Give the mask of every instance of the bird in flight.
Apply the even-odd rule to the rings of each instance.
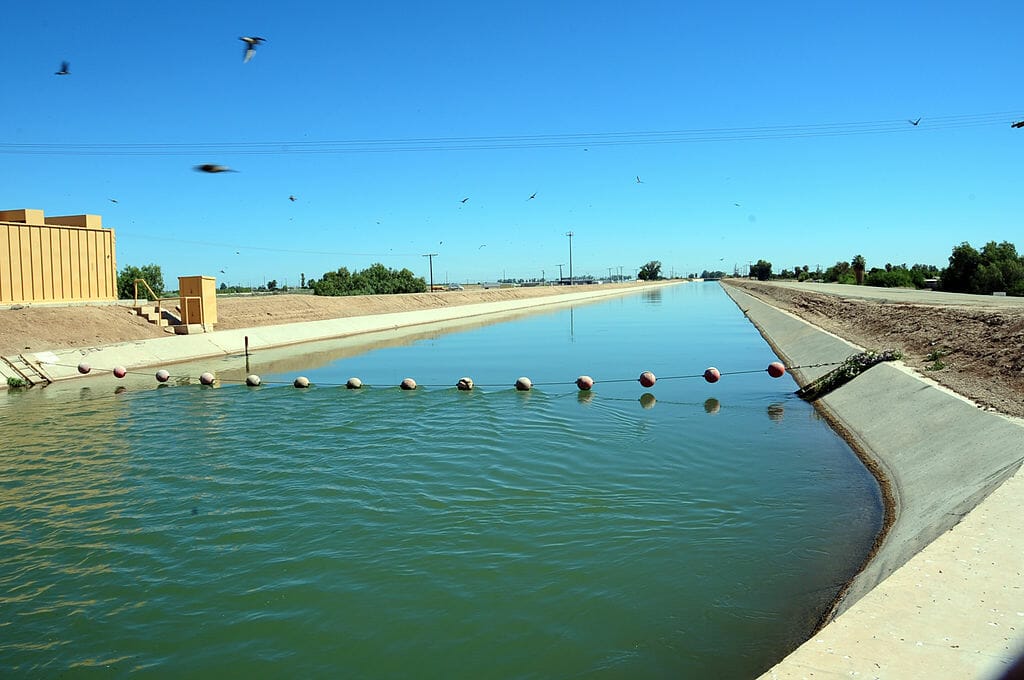
[[[111,202],[115,204],[119,203],[117,199],[110,198],[112,199],[107,199]]]
[[[914,126],[918,126],[921,120],[921,118],[919,118],[915,120],[909,120],[908,118],[908,122],[912,124]]]
[[[535,191],[527,200],[530,200],[535,199],[535,198],[537,194]]]
[[[295,202],[297,199],[294,195],[290,195],[289,198],[289,199],[291,202]]]
[[[243,63],[247,63],[252,59],[255,54],[256,47],[261,43],[266,42],[264,38],[256,36],[244,36],[239,38],[239,39],[245,43]]]
[[[464,198],[459,202],[465,204],[469,199],[468,197]]]
[[[239,172],[223,165],[213,164],[202,164],[194,167],[196,171],[215,174],[217,173],[230,172]]]
[[[62,76],[70,74],[69,65],[69,61],[62,61],[61,66],[59,71],[55,72],[55,75]]]
[[[636,176],[636,183],[643,183],[640,177],[638,176]]]
[[[1011,124],[1011,127],[1016,128],[1024,128],[1024,120],[1016,122],[1015,122]]]

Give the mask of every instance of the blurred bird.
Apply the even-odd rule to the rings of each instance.
[[[1016,122],[1015,122],[1011,124],[1011,127],[1016,128],[1024,128],[1024,120]]]
[[[643,183],[639,176],[636,176],[636,183]]]
[[[69,65],[69,61],[62,61],[61,66],[59,71],[55,72],[55,75],[62,76],[70,74]]]
[[[463,199],[459,202],[465,204],[469,199],[468,197],[467,197]]]
[[[263,42],[265,42],[265,38],[254,36],[252,37],[246,36],[238,38],[246,44],[245,47],[243,63],[247,63],[253,58],[257,46]]]
[[[915,120],[909,120],[908,118],[908,122],[912,124],[914,126],[918,126],[921,120],[921,118],[919,118]]]
[[[537,194],[535,191],[527,200],[531,200],[535,198]]]
[[[110,198],[112,199],[107,199],[111,202],[115,204],[119,203],[117,199]]]
[[[291,202],[295,202],[297,200],[295,196],[290,194],[289,199]]]
[[[196,171],[208,173],[239,172],[223,165],[213,164],[202,164],[202,165],[193,166]]]

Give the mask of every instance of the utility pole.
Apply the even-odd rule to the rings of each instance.
[[[623,280],[622,269],[623,271],[623,266],[619,265],[621,266],[618,266],[619,272],[619,282],[621,283]]]
[[[564,263],[560,263],[557,265],[559,268],[559,282],[560,286],[563,279],[563,272],[562,268],[564,265]]]
[[[436,253],[430,253],[421,255],[429,258],[430,286],[429,292],[433,292],[434,288],[433,278],[432,261],[432,257],[439,255]]]
[[[572,256],[572,238],[574,234],[572,231],[568,231],[566,234],[569,240],[569,267],[570,285],[574,285],[573,273]]]

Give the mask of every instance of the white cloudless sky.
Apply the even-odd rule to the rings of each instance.
[[[210,275],[230,285],[297,282],[343,266],[357,270],[376,262],[428,276],[426,253],[434,253],[434,281],[478,281],[568,274],[570,238],[574,274],[634,273],[645,261],[661,260],[665,275],[738,268],[762,258],[781,268],[826,266],[862,253],[870,267],[893,263],[946,265],[952,246],[1009,240],[1024,248],[1023,130],[1009,125],[1024,118],[1024,69],[1020,58],[1024,5],[1012,2],[969,3],[871,2],[859,3],[522,2],[518,3],[239,3],[14,3],[5,9],[5,43],[0,65],[5,102],[0,109],[0,209],[40,208],[50,215],[95,213],[116,230],[118,267],[159,263],[170,289],[180,275]],[[200,163],[226,164],[239,172],[209,175],[192,170]],[[245,64],[243,34],[267,38]],[[71,74],[54,75],[65,59]]]

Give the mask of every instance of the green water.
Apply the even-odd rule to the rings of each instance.
[[[743,371],[761,369],[776,357],[716,284],[691,284],[448,334],[428,333],[412,342],[333,360],[329,345],[307,360],[255,354],[250,369],[269,383],[257,390],[226,381],[219,389],[178,385],[153,389],[149,382],[91,378],[66,385],[0,394],[0,675],[7,677],[145,676],[609,678],[753,677],[806,637],[819,613],[862,560],[881,524],[877,485],[848,448],[793,392],[793,381]],[[222,377],[246,374],[237,357],[212,365]],[[581,396],[571,382],[583,372],[598,380],[593,392]],[[510,388],[520,374],[544,385],[526,394]],[[710,364],[726,373],[717,385],[695,378]],[[642,370],[653,370],[660,381],[647,391],[634,381]],[[406,375],[427,386],[413,393],[394,387]],[[370,386],[357,392],[337,387],[354,374]],[[451,387],[465,374],[479,385],[468,394]],[[309,391],[287,386],[298,373],[314,380]]]

